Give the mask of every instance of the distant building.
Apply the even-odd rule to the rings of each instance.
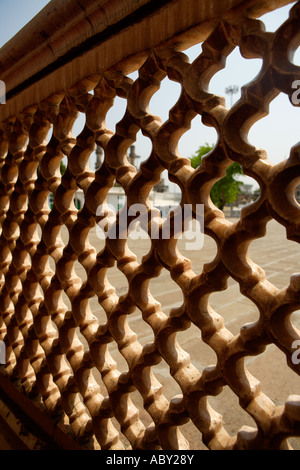
[[[179,204],[181,197],[180,193],[176,193],[168,191],[168,187],[165,183],[163,177],[153,188],[149,196],[152,205],[160,210],[162,217],[165,217],[171,208]],[[108,204],[113,207],[116,212],[122,208],[126,202],[126,198],[124,190],[122,186],[116,183],[108,192],[107,201]],[[74,199],[74,205],[79,210],[84,206],[84,192],[80,189],[78,189],[75,194]],[[102,147],[96,146],[96,154],[95,171],[97,171],[102,165],[104,158],[104,153]],[[137,168],[137,160],[141,157],[136,154],[134,145],[132,145],[127,155],[128,162]],[[51,201],[53,205],[53,195]]]
[[[96,155],[95,170],[98,170],[101,166],[103,162],[104,157],[104,153],[102,148],[101,147],[97,145],[96,148],[96,152],[95,150]],[[135,147],[133,144],[130,148],[128,155],[127,153],[127,158],[130,164],[131,164],[136,167],[137,167],[136,162],[136,160],[140,158],[135,152]]]
[[[167,186],[162,178],[153,188],[150,193],[149,196],[152,206],[159,209],[162,216],[165,218],[171,208],[178,205],[181,199],[181,194],[179,193],[169,191]],[[126,196],[123,187],[116,183],[111,189],[110,187],[107,197],[107,202],[116,212],[124,206],[126,202]],[[84,193],[82,189],[78,189],[74,196],[74,205],[79,211],[84,205]],[[95,171],[97,171],[102,165],[104,158],[104,154],[103,150],[100,146],[96,146],[96,154]],[[136,160],[140,158],[135,152],[135,146],[132,145],[127,156],[129,163],[136,167]],[[51,210],[53,206],[53,196],[52,192],[49,196],[49,206]]]
[[[136,155],[135,151],[135,147],[133,144],[130,148],[129,155],[127,155],[127,158],[130,164],[132,164],[136,169],[137,167],[136,160],[140,158],[140,156]]]
[[[241,185],[240,186],[240,191],[238,195],[237,201],[236,201],[235,205],[240,206],[246,205],[252,202],[256,199],[256,195],[252,192],[252,185],[247,184],[243,184]]]
[[[164,179],[162,178],[154,187],[154,191],[161,193],[163,193],[167,191],[168,190],[168,186],[164,184]]]

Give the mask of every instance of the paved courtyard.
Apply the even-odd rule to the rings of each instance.
[[[263,268],[269,281],[280,289],[288,285],[291,274],[300,272],[299,261],[299,247],[295,242],[287,241],[284,228],[273,220],[268,225],[266,237],[255,241],[250,245],[249,255],[252,260]],[[299,377],[287,367],[285,355],[273,345],[269,345],[262,355],[246,358],[247,369],[261,382],[262,391],[277,405],[283,404],[291,394],[300,394],[300,386]],[[230,278],[227,290],[210,296],[210,304],[217,313],[223,316],[226,328],[237,335],[243,325],[258,319],[258,311],[254,304],[240,293],[239,285]],[[226,386],[218,397],[209,397],[209,402],[214,409],[222,414],[224,427],[230,435],[234,435],[244,425],[256,427],[254,421],[239,405],[238,397]],[[178,333],[177,337],[180,345],[190,355],[192,364],[201,372],[206,366],[216,364],[216,356],[213,350],[201,340],[201,332],[193,325],[187,331]],[[171,279],[168,271],[163,269],[159,277],[150,281],[150,289],[153,296],[161,303],[163,311],[168,314],[171,308],[181,305],[183,298],[180,289]],[[209,237],[205,235],[204,246],[200,251],[180,251],[191,260],[194,272],[199,274],[202,270],[203,264],[213,260],[216,253],[216,243]],[[159,365],[154,367],[154,373],[163,386],[163,391],[168,400],[181,391],[178,385],[170,375],[168,366],[163,360]],[[137,333],[139,342],[144,345],[153,341],[154,336],[151,327],[141,320],[141,311],[137,310],[128,317],[129,326]],[[114,267],[109,269],[107,277],[119,295],[126,293],[128,288],[125,276]],[[184,426],[184,434],[188,439],[192,449],[205,449],[193,424],[190,422]],[[139,259],[148,252],[150,244],[147,240],[129,240],[129,246]],[[124,371],[128,369],[127,364],[112,342],[109,346],[111,355],[117,363],[119,370]],[[90,299],[90,308],[100,321],[105,322],[105,316],[96,299]],[[143,409],[141,397],[137,393],[133,395],[134,403],[141,407],[141,419],[149,425],[149,416]],[[98,250],[103,242],[91,233],[90,240]],[[292,317],[294,325],[300,327],[300,312],[295,312]],[[300,439],[291,439],[294,448],[300,448]]]

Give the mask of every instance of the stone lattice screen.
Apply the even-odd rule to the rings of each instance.
[[[255,17],[290,2],[251,1],[205,2],[164,1],[161,7],[144,2],[126,2],[133,10],[113,25],[107,34],[96,32],[101,21],[92,23],[96,33],[89,35],[77,28],[71,11],[68,25],[70,33],[60,32],[65,49],[60,56],[58,31],[53,31],[53,55],[43,64],[42,38],[18,63],[1,60],[7,87],[7,100],[0,110],[0,216],[1,220],[0,253],[1,284],[0,299],[0,338],[6,344],[7,362],[1,369],[2,380],[8,380],[80,445],[104,449],[189,449],[189,435],[184,434],[188,423],[192,424],[195,437],[210,449],[261,449],[290,447],[286,438],[300,434],[300,396],[292,395],[285,404],[278,406],[266,395],[257,378],[251,375],[245,365],[246,358],[262,354],[268,345],[273,344],[285,354],[288,367],[298,374],[299,366],[292,363],[292,344],[300,335],[289,317],[300,307],[300,274],[292,274],[288,287],[279,290],[269,282],[263,270],[249,259],[248,249],[253,241],[264,236],[267,223],[273,219],[285,227],[288,240],[299,242],[300,210],[294,196],[300,173],[300,144],[293,147],[287,160],[275,165],[270,162],[264,150],[253,147],[246,138],[251,126],[268,113],[268,106],[279,93],[288,94],[292,104],[293,83],[300,78],[300,68],[292,64],[292,56],[300,41],[300,2],[291,7],[290,18],[273,33],[266,32],[263,23]],[[151,209],[149,194],[164,170],[181,191],[181,204],[204,204],[204,231],[217,244],[217,254],[198,273],[177,246],[177,239],[154,240],[139,261],[125,239],[107,240],[101,244],[91,242],[91,235],[100,219],[96,212],[116,182],[124,188],[129,206],[139,202]],[[210,200],[210,190],[232,162],[240,162],[245,173],[260,185],[260,197],[243,210],[239,219],[231,222]],[[245,85],[240,99],[229,111],[223,98],[209,93],[209,81],[226,63],[226,59],[236,47],[245,59],[260,58],[263,65],[255,80]],[[241,293],[253,303],[258,313],[257,321],[243,326],[237,336],[231,333],[221,316],[209,306],[212,293],[225,291],[230,278],[239,284]],[[177,151],[177,144],[198,114],[202,117],[203,126],[212,126],[218,134],[217,145],[196,171]],[[238,398],[240,406],[254,421],[257,427],[243,427],[233,436],[223,426],[221,414],[210,405],[209,398],[220,394],[228,386]],[[148,104],[165,77],[181,85],[181,94],[165,122],[150,113]],[[200,338],[215,354],[216,362],[199,371],[188,354],[181,346],[179,333],[195,326]],[[182,291],[183,301],[167,315],[151,292],[151,279],[158,278],[163,269],[169,272],[173,283]],[[138,171],[128,162],[127,153],[140,130],[151,141],[152,150]],[[95,19],[99,14],[113,20],[115,3],[89,1],[81,15]],[[181,395],[166,397],[155,367],[162,361],[168,365],[166,372],[181,389]],[[127,101],[126,112],[113,131],[106,126],[105,119],[117,96]],[[108,281],[110,271],[116,267],[127,282],[127,291],[117,294],[118,286]],[[104,163],[95,173],[89,166],[89,160],[97,145],[104,150]],[[202,53],[191,63],[183,51],[195,43],[202,44]],[[143,345],[138,338],[143,323],[152,330],[153,340]],[[85,128],[77,136],[72,130],[80,112],[85,114]],[[84,192],[84,205],[78,210],[72,201],[78,188]],[[138,312],[139,330],[135,331],[129,320],[133,312]],[[127,363],[123,369],[112,357],[114,349]],[[67,158],[67,170],[61,175],[60,162]],[[76,273],[75,266],[81,266],[84,277]],[[58,9],[54,14],[63,16],[67,11]],[[137,69],[138,77],[133,79],[128,76]],[[49,204],[49,195],[53,193],[53,206]]]

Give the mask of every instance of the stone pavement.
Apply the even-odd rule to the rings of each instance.
[[[299,266],[299,247],[295,242],[287,241],[284,227],[272,220],[268,225],[266,237],[252,242],[249,251],[250,258],[264,270],[268,280],[280,289],[287,285],[292,274],[300,271]],[[274,345],[270,345],[262,355],[247,358],[245,362],[250,373],[260,381],[262,390],[276,405],[284,403],[290,394],[300,394],[299,377],[287,367],[285,355]],[[230,278],[227,290],[210,296],[210,304],[217,313],[223,316],[226,328],[237,335],[243,325],[258,319],[258,311],[254,304],[240,293],[239,286],[234,280]],[[207,399],[212,407],[223,416],[223,426],[232,437],[244,424],[256,428],[254,421],[239,405],[238,397],[226,386],[220,395]],[[190,356],[192,362],[201,372],[206,366],[216,364],[216,356],[213,350],[201,340],[201,334],[193,324],[187,331],[177,333],[178,343]],[[161,303],[163,311],[168,314],[171,308],[181,305],[183,297],[179,288],[171,278],[167,270],[163,269],[159,277],[150,281],[150,289],[153,296]],[[206,235],[203,248],[199,251],[184,252],[183,245],[180,249],[181,253],[190,259],[194,273],[200,273],[204,263],[212,261],[216,253],[216,243]],[[180,387],[170,375],[168,365],[163,361],[153,368],[154,374],[163,386],[163,392],[168,399],[181,392]],[[153,341],[153,331],[145,322],[142,322],[139,310],[128,316],[129,326],[137,333],[138,339],[142,345]],[[126,293],[128,286],[124,275],[114,267],[109,269],[108,280],[117,288],[117,294]],[[183,431],[190,443],[192,449],[206,449],[199,437],[199,433],[191,422],[183,427]],[[149,251],[150,240],[129,240],[128,244],[139,260]],[[119,370],[124,371],[128,370],[127,364],[112,342],[109,346],[111,355],[117,363]],[[141,419],[148,425],[148,414],[144,411],[141,398],[137,392],[133,397],[134,403],[141,408]],[[96,300],[89,301],[92,312],[105,322],[105,316]],[[98,251],[102,242],[91,234],[90,239]],[[292,318],[294,324],[300,326],[300,312],[294,312]],[[300,439],[291,439],[294,448],[300,448]]]

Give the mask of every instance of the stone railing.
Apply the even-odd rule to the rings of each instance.
[[[246,358],[262,355],[269,344],[285,354],[288,369],[298,375],[300,366],[292,361],[293,345],[300,337],[290,317],[300,306],[300,274],[294,274],[285,289],[277,289],[248,255],[251,243],[265,235],[267,223],[274,221],[285,228],[288,239],[299,243],[300,211],[294,195],[300,176],[299,143],[292,148],[289,157],[277,165],[270,162],[264,150],[254,147],[246,138],[253,124],[268,113],[268,105],[280,92],[290,97],[291,107],[299,105],[296,94],[300,70],[291,60],[300,40],[300,3],[291,6],[290,17],[274,33],[266,32],[259,16],[291,2],[282,0],[168,0],[158,2],[147,0],[54,0],[0,51],[1,79],[6,89],[6,101],[0,105],[0,271],[0,339],[7,355],[0,376],[1,399],[16,417],[19,410],[41,430],[40,438],[50,435],[52,444],[62,448],[125,449],[195,449],[195,442],[209,449],[290,449],[288,438],[300,436],[300,396],[292,394],[282,405],[271,400],[247,367]],[[195,219],[197,205],[203,207],[204,234],[216,243],[216,254],[200,269],[194,269],[190,259],[182,254],[175,233],[174,217],[170,220],[171,237],[160,237],[164,223],[157,212],[146,227],[149,242],[140,259],[123,236],[97,238],[96,227],[106,218],[106,203],[116,182],[124,192],[129,210],[136,203],[152,212],[151,190],[159,181],[164,170],[180,192],[180,207],[190,206]],[[241,164],[245,174],[254,179],[260,187],[260,197],[244,209],[236,221],[229,220],[210,200],[210,189],[233,161]],[[228,110],[223,97],[209,93],[210,79],[220,70],[236,47],[245,59],[260,58],[263,66],[254,80],[243,87],[240,100]],[[228,280],[235,282],[257,312],[256,321],[243,325],[235,335],[209,303],[212,293],[226,294]],[[177,144],[199,114],[204,125],[214,128],[219,138],[215,147],[196,170],[178,153]],[[243,426],[233,434],[223,425],[222,416],[210,403],[210,398],[221,395],[226,388],[234,393],[243,412],[253,420],[253,427]],[[165,121],[150,113],[149,104],[164,78],[180,84],[181,94]],[[199,358],[187,352],[181,342],[183,332],[212,351],[216,362],[201,369],[197,364]],[[163,294],[167,275],[182,297],[167,315],[152,288],[155,279]],[[126,158],[140,131],[151,143],[151,151],[138,170]],[[126,101],[126,110],[113,131],[108,128],[104,119],[118,97]],[[95,172],[88,164],[97,146],[103,153],[103,162]],[[199,56],[190,62],[184,50],[200,43]],[[74,197],[79,191],[83,198],[81,208],[74,206]],[[84,117],[83,131],[75,131],[79,116]],[[120,227],[120,217],[112,215],[115,226]],[[129,215],[125,231],[137,215]],[[166,376],[172,382],[168,389],[164,382]],[[158,237],[149,236],[155,226]],[[60,171],[62,160],[67,170]]]

